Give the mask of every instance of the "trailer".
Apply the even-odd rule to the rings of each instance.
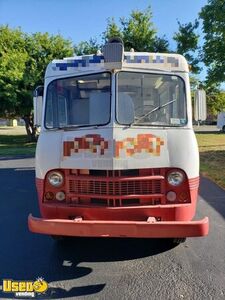
[[[125,52],[122,41],[113,39],[104,46],[103,53],[75,57],[52,61],[46,69],[44,89],[39,87],[36,91],[34,99],[36,124],[42,126],[36,149],[36,184],[41,215],[40,219],[29,214],[28,222],[30,231],[55,236],[98,237],[170,238],[180,242],[187,237],[195,237],[208,235],[208,217],[198,220],[193,220],[196,211],[199,183],[199,157],[198,148],[192,125],[192,113],[188,65],[184,57],[175,53],[170,54],[156,53]]]

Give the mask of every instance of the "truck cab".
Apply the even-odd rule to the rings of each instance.
[[[29,229],[33,232],[58,236],[167,238],[182,238],[208,235],[208,217],[193,221],[196,210],[199,182],[199,159],[198,148],[192,125],[192,114],[188,64],[183,56],[176,54],[125,52],[121,41],[111,41],[105,45],[103,53],[76,57],[53,61],[48,65],[45,76],[44,92],[40,108],[39,104],[41,130],[36,149],[36,182],[41,218],[29,216]]]

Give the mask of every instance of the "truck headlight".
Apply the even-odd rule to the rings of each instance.
[[[62,173],[55,171],[53,171],[49,173],[47,177],[48,181],[52,186],[57,187],[61,186],[63,183],[64,178],[63,177]]]
[[[177,186],[181,184],[183,182],[184,178],[184,176],[182,172],[178,171],[173,171],[169,173],[167,177],[167,180],[169,184],[173,186]]]

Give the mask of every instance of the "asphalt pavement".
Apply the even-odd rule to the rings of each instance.
[[[164,300],[189,299],[194,300],[207,299],[225,299],[225,191],[207,179],[202,177],[198,207],[197,219],[208,215],[210,222],[210,231],[208,237],[198,238],[189,238],[184,244],[174,247],[165,240],[161,239],[69,239],[61,244],[54,241],[47,236],[30,233],[27,227],[27,216],[31,211],[34,216],[39,216],[37,200],[34,182],[34,158],[29,158],[22,159],[0,160],[0,234],[1,238],[0,257],[0,286],[3,279],[24,280],[34,280],[39,277],[43,277],[49,284],[49,288],[46,293],[36,297],[43,299],[136,299],[160,299]],[[0,299],[14,299],[14,294],[0,292]]]

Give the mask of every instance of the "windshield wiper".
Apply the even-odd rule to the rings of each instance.
[[[148,116],[152,113],[158,110],[159,110],[164,107],[176,101],[176,99],[172,100],[162,105],[156,107],[149,112],[137,119],[133,124],[137,123],[141,120]]]

